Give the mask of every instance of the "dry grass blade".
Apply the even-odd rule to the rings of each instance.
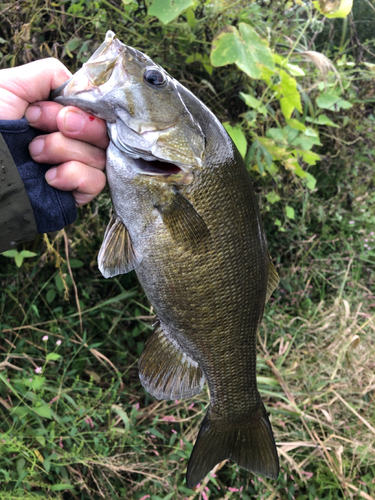
[[[361,420],[361,422],[365,424],[369,429],[371,432],[375,434],[375,428],[373,427],[353,408],[334,390],[332,388],[332,393],[336,395],[336,396],[352,413]]]

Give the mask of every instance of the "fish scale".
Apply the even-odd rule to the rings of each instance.
[[[237,149],[216,117],[190,92],[142,53],[121,43],[112,32],[108,32],[105,41],[88,62],[61,88],[54,91],[52,98],[65,105],[75,105],[107,121],[111,143],[107,151],[107,174],[114,210],[114,214],[106,231],[98,259],[100,269],[106,278],[134,270],[159,318],[139,360],[139,377],[146,390],[159,399],[180,399],[199,394],[206,380],[210,391],[210,405],[201,426],[188,466],[186,480],[188,488],[194,487],[218,462],[230,458],[247,470],[273,478],[277,477],[279,468],[277,452],[268,416],[258,392],[256,380],[256,337],[267,301],[278,281],[278,276],[270,260],[261,216],[246,167]]]

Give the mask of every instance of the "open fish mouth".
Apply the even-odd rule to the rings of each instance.
[[[134,161],[138,169],[142,171],[142,173],[149,174],[154,174],[163,176],[167,176],[179,174],[184,171],[175,164],[171,163],[164,162],[160,160],[147,161],[141,158]]]

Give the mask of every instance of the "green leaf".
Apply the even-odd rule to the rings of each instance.
[[[60,483],[58,484],[53,485],[50,487],[51,491],[60,491],[68,489],[74,489],[73,485],[69,484]]]
[[[279,201],[280,200],[280,196],[274,191],[270,191],[266,196],[268,202],[272,204],[273,204]]]
[[[240,96],[245,102],[248,106],[256,110],[265,116],[269,113],[268,112],[266,106],[260,101],[254,97],[249,94],[247,94],[240,92]]]
[[[312,119],[311,117],[307,117],[306,120],[314,124],[326,126],[330,126],[338,128],[340,128],[340,126],[335,123],[331,120],[324,114],[320,114],[316,119]]]
[[[118,414],[116,415],[120,416],[124,424],[125,428],[125,432],[126,434],[129,432],[130,428],[130,421],[128,416],[127,413],[118,406],[113,404],[112,409]]]
[[[306,184],[309,190],[310,189],[312,191],[315,189],[317,180],[316,179],[316,178],[309,173],[307,173],[307,171],[305,176],[307,181]]]
[[[245,136],[240,126],[241,125],[235,125],[237,126],[233,127],[227,122],[226,122],[222,124],[235,144],[240,153],[243,158],[245,158],[246,153],[247,149],[247,141]]]
[[[84,262],[78,259],[72,259],[71,258],[70,263],[71,268],[79,268],[83,266],[84,264]]]
[[[15,260],[16,265],[17,267],[21,267],[23,260],[23,255],[22,257],[21,253],[17,253],[14,258]]]
[[[329,109],[334,111],[338,111],[341,109],[347,109],[352,107],[352,104],[344,99],[338,95],[330,92],[325,92],[319,96],[316,100],[318,107],[322,109]]]
[[[184,11],[190,7],[194,4],[194,0],[154,0],[151,5],[148,9],[148,15],[152,16],[156,16],[162,23],[167,24],[180,15]]]
[[[47,354],[46,359],[48,361],[52,360],[55,361],[61,358],[62,356],[56,353],[52,352],[52,353]]]
[[[295,217],[295,213],[294,208],[290,207],[291,206],[287,206],[285,207],[286,215],[289,219],[294,219]]]
[[[46,441],[45,437],[41,435],[37,436],[35,436],[36,441],[37,441],[44,447],[45,447]]]
[[[36,256],[37,254],[33,252],[27,250],[23,250],[20,252],[20,256],[21,254],[23,258],[28,258]]]
[[[288,125],[294,129],[304,132],[306,130],[306,126],[302,123],[299,121],[295,119],[287,119],[286,121]]]
[[[17,471],[20,476],[25,466],[26,462],[24,458],[21,458],[17,460],[16,465]]]
[[[33,390],[38,390],[42,387],[46,380],[46,378],[45,377],[37,376],[31,379],[27,378],[22,379],[23,383],[28,387]]]
[[[233,26],[227,26],[217,34],[212,43],[211,58],[211,62],[213,66],[223,66],[234,63],[251,78],[260,78],[262,74],[262,68],[266,67],[274,71],[274,63],[273,56],[268,46],[267,41],[263,40],[251,26],[244,23],[239,23],[239,31]]]
[[[52,415],[50,406],[48,405],[43,405],[32,409],[38,414],[38,415],[44,418],[52,419]]]
[[[301,97],[297,89],[297,84],[296,80],[283,70],[280,71],[281,82],[279,86],[281,92],[283,96],[280,100],[281,109],[286,119],[290,118],[295,108],[302,113]]]
[[[71,39],[67,44],[66,47],[69,51],[73,51],[79,47],[82,43],[82,41],[81,39],[76,37],[76,38]]]
[[[55,299],[56,295],[56,291],[53,289],[49,289],[46,295],[46,299],[49,304]]]
[[[193,8],[189,8],[186,12],[186,18],[189,26],[193,29],[195,28],[196,24],[196,20],[195,13]]]
[[[20,253],[15,249],[11,249],[13,250],[9,250],[2,253],[1,255],[8,257],[13,258]]]
[[[298,66],[294,64],[288,63],[286,66],[289,71],[291,75],[296,76],[305,76],[305,73],[303,69]]]

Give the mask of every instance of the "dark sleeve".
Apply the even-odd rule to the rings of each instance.
[[[33,239],[37,233],[42,233],[56,231],[75,221],[77,216],[77,211],[73,197],[70,192],[61,191],[49,186],[44,177],[45,173],[50,166],[34,162],[29,154],[28,146],[32,139],[43,132],[30,128],[27,121],[24,117],[22,120],[10,121],[0,121],[0,133],[4,139],[0,141],[0,159],[4,168],[0,167],[0,201],[0,252],[10,248],[19,243]]]

